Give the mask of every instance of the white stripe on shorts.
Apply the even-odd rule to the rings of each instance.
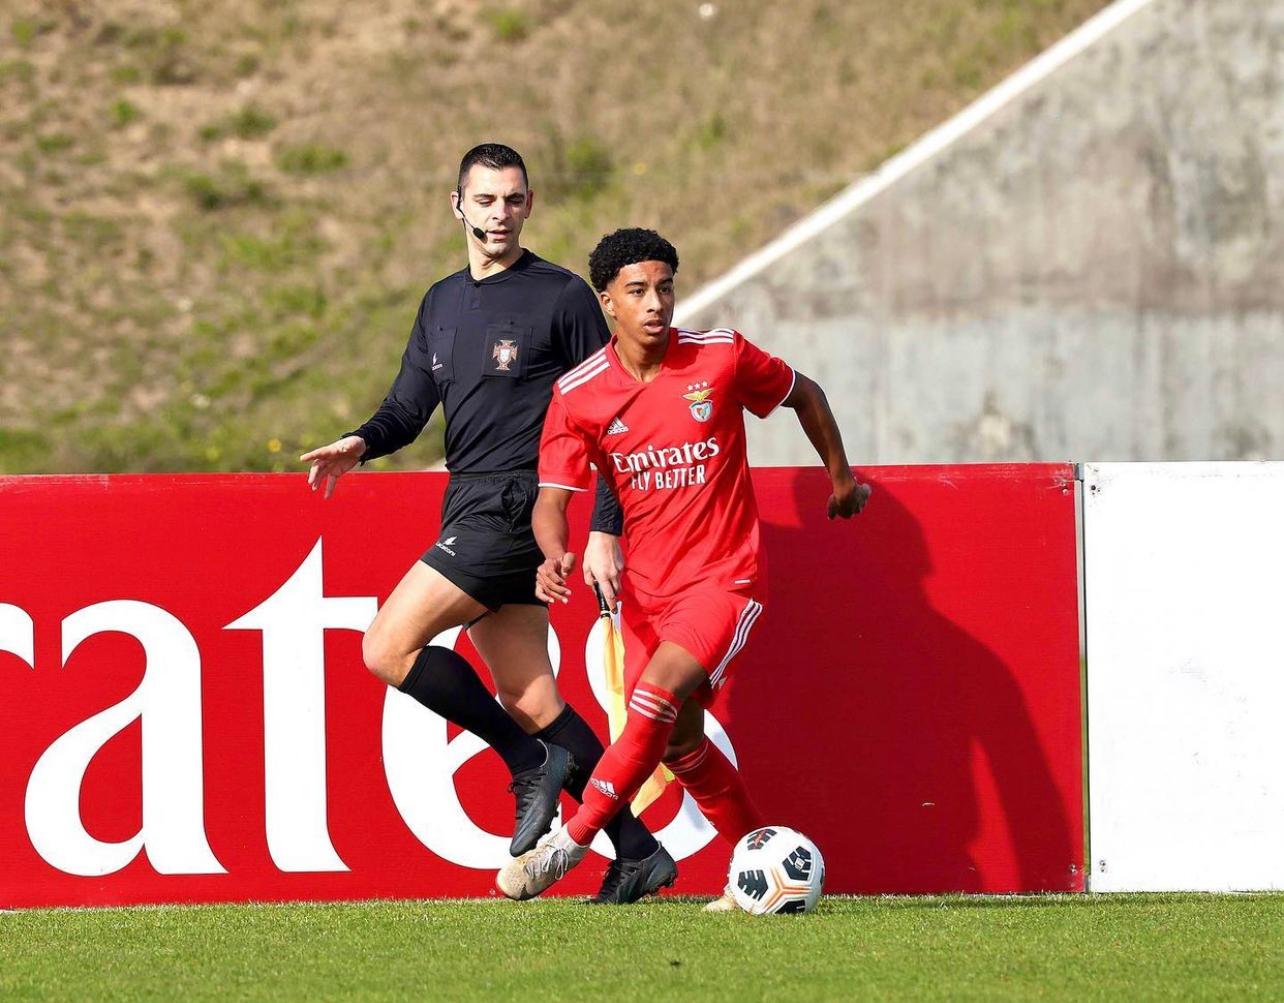
[[[751,599],[741,614],[730,646],[726,654],[710,677],[710,687],[716,689],[720,685],[727,666],[743,647],[747,640],[750,631],[754,623],[763,610],[762,604]]]

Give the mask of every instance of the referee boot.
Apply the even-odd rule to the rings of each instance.
[[[514,834],[510,843],[510,855],[516,857],[534,848],[541,837],[550,830],[558,805],[561,792],[568,776],[574,770],[574,762],[567,749],[541,741],[546,753],[544,763],[538,767],[514,774],[508,790],[514,794],[516,802],[516,818]]]
[[[615,859],[605,873],[602,886],[595,896],[586,901],[590,904],[630,904],[638,901],[646,895],[658,893],[660,889],[674,885],[678,873],[675,861],[663,846],[659,846],[652,854],[641,860]]]

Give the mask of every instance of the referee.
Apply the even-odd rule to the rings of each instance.
[[[529,850],[550,827],[562,788],[578,799],[604,748],[592,730],[557,691],[547,652],[548,610],[535,594],[535,570],[543,559],[531,531],[540,433],[555,379],[603,347],[610,335],[596,298],[582,279],[523,248],[518,239],[535,201],[522,157],[506,145],[487,143],[464,155],[450,203],[466,234],[468,267],[434,284],[423,298],[393,387],[370,420],[355,431],[300,458],[310,464],[309,485],[331,496],[338,478],[361,462],[392,453],[415,440],[439,404],[444,410],[446,462],[450,474],[438,538],[404,576],[376,616],[362,642],[365,665],[374,675],[490,744],[509,768],[516,802],[516,825],[509,851],[515,856]],[[594,902],[631,902],[674,881],[677,865],[630,812],[619,812],[617,825],[607,831],[617,853]],[[613,602],[621,568],[617,541],[622,519],[615,499],[600,479],[585,567],[586,579],[599,581]],[[442,631],[466,624],[470,638],[492,674],[502,710],[465,659],[452,649],[427,643]]]

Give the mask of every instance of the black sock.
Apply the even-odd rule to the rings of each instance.
[[[593,731],[568,703],[561,714],[534,736],[567,749],[576,763],[576,769],[568,779],[566,789],[577,801],[581,801],[586,784],[604,751],[602,744]],[[617,813],[604,829],[620,858],[636,860],[645,858],[657,849],[658,844],[651,833],[632,813],[627,805]]]
[[[454,650],[439,646],[429,645],[422,649],[399,689],[439,715],[480,737],[498,753],[512,774],[542,766],[546,755],[544,746],[534,737],[527,734],[496,701],[483,684],[470,664]]]

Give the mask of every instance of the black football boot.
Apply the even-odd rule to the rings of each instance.
[[[591,904],[630,904],[673,884],[677,876],[676,863],[662,845],[649,856],[641,860],[616,860],[611,862],[598,893],[587,901]]]
[[[515,857],[535,847],[540,837],[549,831],[558,806],[559,797],[567,777],[575,767],[568,750],[540,741],[546,751],[545,762],[540,766],[514,775],[508,789],[514,794],[516,802],[515,832],[510,843],[510,854]]]

